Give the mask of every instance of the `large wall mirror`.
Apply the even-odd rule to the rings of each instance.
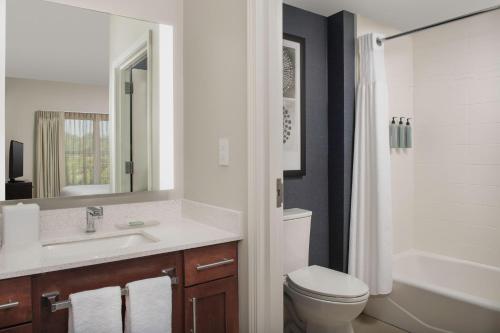
[[[39,0],[7,0],[6,13],[5,150],[5,170],[6,188],[4,200],[39,198],[50,198],[173,189],[173,31],[172,27]]]

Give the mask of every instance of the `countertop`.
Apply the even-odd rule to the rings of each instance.
[[[222,212],[227,216],[218,219],[217,212],[214,207],[195,205],[191,201],[188,214],[167,214],[162,218],[157,219],[159,225],[141,228],[135,228],[123,230],[118,228],[111,222],[106,223],[106,227],[99,229],[94,234],[86,234],[81,228],[65,234],[57,232],[55,237],[47,236],[48,232],[42,237],[40,242],[27,247],[19,248],[4,247],[0,249],[0,280],[10,278],[99,264],[178,251],[241,240],[243,235],[239,232],[235,232],[234,228],[228,230],[223,228],[224,224],[210,224],[211,220],[222,220],[228,216],[228,209]],[[142,234],[146,237],[154,239],[151,243],[134,245],[129,247],[112,249],[96,253],[61,255],[54,256],[46,249],[46,245],[109,237],[130,234]],[[207,217],[207,223],[200,223],[200,212],[211,212]],[[181,215],[198,215],[197,221]],[[174,206],[170,202],[169,211]]]

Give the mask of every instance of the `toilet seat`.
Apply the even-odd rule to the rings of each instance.
[[[369,288],[365,283],[355,277],[341,272],[318,266],[311,266],[300,269],[288,274],[286,280],[287,286],[296,292],[312,298],[331,302],[342,303],[352,303],[363,302],[367,300],[369,296]]]

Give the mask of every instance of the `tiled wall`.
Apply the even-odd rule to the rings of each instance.
[[[413,248],[414,200],[414,150],[393,149],[391,153],[393,209],[394,253],[398,253]],[[389,97],[389,115],[396,116],[413,117],[413,45],[411,37],[405,37],[385,43],[385,59]],[[390,35],[400,32],[358,15],[357,20],[357,30],[358,36],[371,32],[376,32]]]
[[[415,231],[415,248],[500,267],[500,36],[500,12],[498,11],[433,29],[414,35],[414,71],[415,79],[414,108],[416,117],[415,140],[415,184],[416,212],[414,225]]]

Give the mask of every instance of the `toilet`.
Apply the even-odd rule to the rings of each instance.
[[[330,333],[353,333],[352,321],[361,314],[367,302],[369,295],[369,288],[364,282],[350,275],[330,269],[318,266],[308,266],[310,231],[312,212],[300,209],[286,209],[284,213],[284,284],[285,316],[285,332]]]

